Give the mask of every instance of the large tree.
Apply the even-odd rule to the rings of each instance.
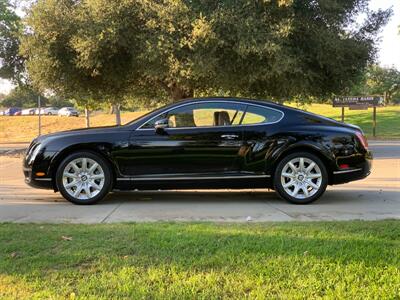
[[[289,0],[125,0],[119,1],[97,0],[39,0],[32,8],[26,21],[29,29],[23,40],[23,53],[28,59],[28,70],[36,86],[76,97],[99,99],[116,103],[128,95],[136,95],[152,97],[159,96],[174,100],[198,94],[227,93],[234,95],[271,97],[279,99],[295,96],[323,96],[341,92],[345,88],[353,85],[366,65],[374,59],[376,48],[376,35],[389,17],[390,11],[368,11],[368,0],[321,0],[317,1]],[[358,16],[363,13],[367,16],[361,25]]]
[[[49,89],[61,95],[76,99],[83,107],[95,99],[118,105],[126,94],[135,80],[136,65],[138,61],[134,58],[140,53],[132,47],[137,39],[139,20],[134,14],[139,11],[128,1],[102,1],[47,0],[37,2],[33,7],[26,20],[29,30],[23,39],[21,51],[28,60],[28,68],[33,84],[41,90]],[[119,118],[117,114],[117,124]]]
[[[12,80],[15,84],[20,84],[24,82],[24,73],[25,75],[24,61],[23,57],[19,53],[20,42],[19,37],[22,27],[20,18],[16,13],[14,4],[9,0],[0,0],[0,78]]]

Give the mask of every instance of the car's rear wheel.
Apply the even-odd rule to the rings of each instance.
[[[280,161],[276,169],[274,177],[274,184],[275,190],[280,197],[292,203],[299,204],[307,204],[316,200],[325,192],[328,181],[328,176],[326,168],[323,162],[315,155],[305,152],[297,152],[289,155]]]
[[[74,153],[65,158],[59,166],[56,175],[56,181],[58,189],[65,199],[76,204],[93,204],[99,201],[105,197],[111,189],[112,181],[112,173],[109,165],[103,158],[96,154],[88,151]]]

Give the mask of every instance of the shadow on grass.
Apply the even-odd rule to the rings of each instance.
[[[238,268],[245,268],[257,262],[277,258],[291,259],[304,257],[341,264],[360,263],[366,266],[389,266],[400,267],[400,259],[398,255],[400,228],[398,221],[385,221],[383,222],[304,223],[233,225],[155,223],[145,224],[83,225],[26,225],[6,224],[0,225],[0,273],[10,275],[31,275],[38,272],[59,271],[66,271],[80,266],[84,267],[101,264],[113,268],[119,268],[128,265],[134,265],[142,268],[168,266],[183,269],[193,268],[197,270],[208,271],[221,269],[233,272]],[[62,236],[71,237],[71,241],[62,240]],[[14,259],[9,255],[14,252],[19,254]]]
[[[218,225],[207,223],[163,223],[96,225],[26,225],[6,224],[0,225],[0,297],[20,299],[71,298],[72,293],[83,299],[188,299],[255,298],[259,299],[274,298],[311,298],[316,297],[364,299],[370,297],[381,299],[394,297],[400,278],[398,271],[400,265],[398,253],[400,228],[398,221],[375,222],[254,224],[236,225],[232,224]]]

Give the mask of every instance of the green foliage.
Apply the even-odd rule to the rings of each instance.
[[[73,106],[82,111],[85,109],[93,110],[97,110],[103,108],[101,102],[94,100],[96,99],[84,98],[81,98],[77,99],[72,99],[70,103],[70,106],[72,102],[74,104]]]
[[[38,98],[38,94],[29,87],[24,85],[20,85],[15,88],[7,95],[4,98],[1,102],[1,106],[6,107],[21,107],[28,108],[37,107]],[[44,106],[48,104],[48,98],[41,96],[41,105]]]
[[[134,42],[135,25],[135,12],[125,15],[126,10],[125,6],[117,1],[84,1],[80,2],[65,0],[38,1],[33,7],[27,19],[27,23],[33,30],[24,37],[21,50],[28,59],[28,67],[33,83],[42,90],[50,89],[59,94],[80,99],[86,102],[92,99],[119,101],[125,94],[130,82],[134,79],[135,61],[124,43],[128,41]]]
[[[12,4],[10,0],[0,0],[0,78],[10,79],[17,83],[24,81],[24,59],[19,54],[19,50],[20,44],[19,37],[21,29],[21,24],[20,19],[15,12]]]
[[[354,84],[367,64],[373,60],[376,50],[375,41],[377,33],[387,20],[391,10],[371,12],[367,8],[368,0],[335,0],[313,1],[287,0],[274,1],[220,0],[167,0],[163,1],[139,0],[110,1],[106,0],[42,0],[33,5],[26,21],[29,28],[22,41],[22,52],[28,59],[28,69],[34,84],[42,89],[50,89],[58,93],[77,98],[100,99],[120,104],[127,97],[136,97],[140,99],[159,99],[163,102],[200,94],[222,94],[269,97],[279,100],[290,97],[328,96]],[[366,21],[360,25],[355,21],[361,12],[367,15]]]
[[[73,101],[72,101],[61,96],[56,95],[52,95],[48,97],[47,102],[47,106],[57,107],[59,108],[64,107],[68,107],[73,105]]]
[[[352,88],[351,93],[354,95],[386,95],[389,102],[400,103],[400,71],[393,67],[381,67],[377,65],[370,65],[365,71],[359,83]]]
[[[399,220],[371,222],[303,222],[244,224],[171,223],[105,224],[96,225],[50,224],[0,224],[0,298],[13,299],[323,299],[397,299],[400,293]]]

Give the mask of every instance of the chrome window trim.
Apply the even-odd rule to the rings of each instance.
[[[209,103],[229,103],[240,104],[244,105],[249,106],[249,105],[273,110],[278,112],[282,114],[281,118],[277,121],[264,123],[248,124],[235,125],[219,126],[210,126],[188,127],[175,127],[167,128],[168,130],[185,129],[196,129],[205,128],[203,129],[212,128],[230,128],[234,127],[253,126],[257,126],[275,124],[279,122],[284,118],[285,114],[283,111],[267,106],[233,100],[234,101],[220,100],[206,100],[202,101],[197,101],[183,104],[167,109],[146,121],[134,131],[143,131],[154,130],[154,128],[142,128],[142,126],[163,114],[175,109],[186,106],[194,104]]]
[[[333,174],[341,174],[353,172],[360,171],[363,169],[361,168],[356,168],[358,169],[344,170],[338,171],[334,171]]]
[[[208,180],[221,179],[233,179],[254,178],[268,178],[272,176],[270,175],[238,175],[236,176],[204,176],[186,177],[184,176],[176,177],[127,177],[117,178],[117,181],[142,181],[161,180],[199,180],[204,179]]]

